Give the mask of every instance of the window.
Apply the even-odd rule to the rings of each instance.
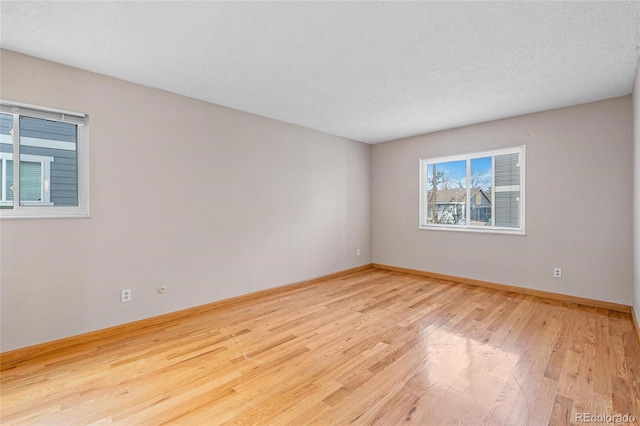
[[[0,218],[52,217],[69,217],[88,216],[88,120],[85,115],[34,107],[2,101],[0,105]]]
[[[420,160],[420,229],[466,230],[483,232],[524,233],[524,204],[525,150],[524,146],[454,156]]]
[[[50,172],[51,168],[50,163],[54,161],[54,157],[29,155],[23,154],[21,163],[20,186],[22,193],[21,201],[25,205],[54,205],[50,200]],[[0,180],[1,184],[0,193],[0,206],[12,206],[14,189],[13,180],[13,153],[8,153],[0,152]]]

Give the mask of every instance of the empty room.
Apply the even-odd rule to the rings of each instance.
[[[1,1],[0,6],[0,414],[1,425],[285,425],[404,424],[427,425],[530,425],[639,424],[640,410],[640,2],[381,2]]]

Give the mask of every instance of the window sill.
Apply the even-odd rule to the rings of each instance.
[[[448,226],[444,225],[420,225],[418,229],[421,230],[449,231],[458,232],[469,232],[473,233],[496,234],[526,236],[526,233],[524,229],[519,229],[515,230],[502,228],[493,228],[489,229],[477,227],[460,227],[453,225]]]
[[[88,206],[73,207],[67,206],[50,206],[40,205],[38,206],[16,206],[13,208],[0,208],[0,219],[39,219],[62,218],[89,218],[90,216]]]
[[[63,214],[55,215],[49,214],[33,215],[12,215],[8,216],[2,213],[0,209],[0,220],[11,219],[86,219],[91,218],[91,214]]]
[[[54,206],[54,203],[49,202],[31,201],[26,201],[21,203],[21,205],[26,207],[41,206]],[[12,207],[14,202],[10,201],[8,202],[0,202],[0,207]]]

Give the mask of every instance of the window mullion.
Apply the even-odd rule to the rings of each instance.
[[[495,196],[496,198],[495,191],[496,174],[495,161],[495,154],[491,158],[492,163],[491,168],[492,175],[491,188],[491,227],[496,227],[495,221],[496,213]]]
[[[45,183],[45,177],[44,162],[40,162],[40,198],[39,196],[40,201],[44,203],[45,201],[44,189]]]
[[[471,212],[470,187],[471,178],[470,163],[470,158],[466,158],[466,197],[465,214],[466,220],[465,218],[465,223],[466,223],[465,227],[470,227]]]
[[[20,118],[20,114],[13,114],[13,120],[11,132],[13,148],[13,209],[19,208],[20,202],[20,184],[19,180],[20,166]]]
[[[0,161],[2,165],[2,175],[0,178],[2,184],[0,190],[0,201],[4,202],[6,199],[6,159],[4,158],[0,158]]]

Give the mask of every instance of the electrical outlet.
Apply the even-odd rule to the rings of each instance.
[[[361,255],[361,249],[357,249],[356,251],[356,255],[359,256]]]
[[[159,287],[158,286],[157,291],[160,295],[161,294],[165,293],[167,290],[168,289],[166,285],[164,285]]]
[[[121,302],[130,302],[132,299],[132,294],[131,289],[124,289],[126,290],[121,290]]]
[[[556,278],[561,278],[562,276],[562,272],[561,268],[554,268],[553,271],[553,276]]]

